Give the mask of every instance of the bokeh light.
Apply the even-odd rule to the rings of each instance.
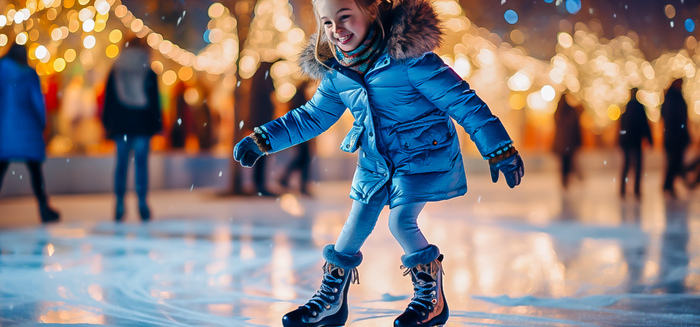
[[[169,86],[174,84],[177,79],[177,74],[172,70],[168,70],[162,74],[162,80],[164,84]]]
[[[85,37],[83,41],[83,46],[87,49],[92,49],[96,44],[96,40],[94,36],[93,35],[89,35]]]
[[[73,62],[76,58],[76,51],[73,49],[67,49],[64,54],[64,57],[67,62]]]
[[[190,67],[184,66],[179,69],[178,74],[177,74],[179,79],[183,81],[187,81],[191,79],[193,76],[193,71]]]
[[[215,3],[210,6],[208,10],[208,14],[210,18],[217,18],[224,14],[224,6],[220,3]]]
[[[110,58],[114,58],[117,57],[120,51],[119,47],[118,46],[114,44],[111,44],[107,46],[105,50],[106,56]]]
[[[41,60],[45,58],[49,55],[48,51],[46,47],[42,45],[39,45],[35,50],[34,52],[37,59]]]
[[[91,32],[94,30],[95,26],[95,22],[91,19],[88,19],[84,21],[82,27],[84,32]]]
[[[516,44],[523,44],[525,40],[525,35],[522,31],[518,29],[515,29],[511,31],[510,36],[511,41]]]
[[[664,7],[664,11],[667,18],[671,19],[675,17],[676,13],[676,10],[674,6],[670,4],[669,4]]]
[[[113,30],[109,33],[109,37],[110,42],[114,43],[118,43],[122,38],[122,33],[120,30],[116,29],[114,30]]]
[[[518,14],[513,10],[507,10],[504,15],[504,18],[508,24],[513,24],[517,23],[518,19]]]
[[[608,107],[607,112],[608,118],[614,121],[619,119],[620,115],[621,115],[621,111],[620,107],[614,104],[612,104]]]
[[[156,60],[151,63],[151,68],[156,74],[160,74],[163,72],[164,68],[164,67],[161,61]]]
[[[15,42],[20,45],[25,45],[28,40],[28,36],[26,32],[18,33],[15,39]]]
[[[516,94],[512,94],[509,98],[509,103],[512,109],[516,110],[520,110],[524,108],[526,104],[525,99],[521,94],[515,93]]]
[[[581,1],[579,0],[566,0],[566,5],[565,3],[566,9],[570,14],[575,14],[579,12],[582,6]]]
[[[66,61],[62,58],[59,58],[55,60],[53,64],[54,70],[57,72],[61,72],[65,69],[66,65]]]
[[[694,32],[695,28],[695,22],[691,19],[689,18],[685,20],[685,27],[687,31],[691,33]]]
[[[540,91],[541,95],[541,96],[545,101],[549,102],[553,101],[556,95],[555,89],[550,85],[544,85]]]

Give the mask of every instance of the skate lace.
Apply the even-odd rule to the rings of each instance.
[[[422,315],[424,311],[433,309],[431,307],[437,303],[437,276],[433,277],[434,272],[439,271],[444,275],[441,262],[436,260],[427,265],[419,265],[418,267],[410,268],[402,265],[400,269],[405,269],[403,276],[411,274],[414,282],[414,295],[409,304],[408,308]],[[431,276],[432,281],[427,282],[417,276],[420,273]]]
[[[330,303],[335,301],[341,290],[339,286],[343,283],[344,277],[347,271],[340,267],[326,263],[323,268],[324,272],[323,279],[320,287],[312,297],[304,306],[309,309],[310,313],[315,316],[324,309],[329,310],[331,307]],[[357,269],[355,268],[349,270],[351,280],[349,282],[359,284],[359,275]],[[338,279],[334,277],[335,271],[339,277]]]

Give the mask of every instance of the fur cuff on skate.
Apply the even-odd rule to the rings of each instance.
[[[431,244],[426,248],[417,252],[409,254],[402,255],[401,259],[403,266],[407,268],[411,268],[415,267],[420,264],[424,265],[429,263],[437,259],[440,254],[440,252],[437,246]]]
[[[335,250],[333,244],[329,244],[324,247],[323,252],[323,256],[327,262],[336,266],[346,269],[351,269],[357,267],[362,261],[363,257],[361,251],[353,255],[342,253]]]

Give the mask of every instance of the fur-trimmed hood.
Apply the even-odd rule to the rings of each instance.
[[[386,45],[389,57],[398,60],[417,58],[428,52],[432,51],[441,44],[442,31],[439,26],[440,22],[435,11],[428,0],[394,0],[394,7],[382,13],[382,20],[387,38]],[[315,49],[317,34],[313,34],[306,46],[302,51],[299,58],[299,65],[303,73],[314,79],[321,79],[328,69],[315,58]],[[322,42],[319,51],[319,58],[325,62],[334,58],[327,42]],[[325,35],[321,35],[324,41],[326,39]]]

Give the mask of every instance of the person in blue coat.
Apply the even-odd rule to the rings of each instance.
[[[282,317],[284,327],[343,325],[348,316],[347,299],[348,285],[358,279],[356,268],[362,260],[361,246],[374,228],[379,214],[385,205],[390,205],[389,228],[405,252],[401,260],[414,285],[414,296],[404,313],[395,319],[395,326],[429,326],[445,324],[449,315],[442,284],[442,256],[437,246],[428,242],[418,227],[416,219],[426,202],[448,199],[466,194],[467,185],[461,152],[453,120],[463,127],[491,167],[491,178],[495,183],[502,172],[510,188],[520,184],[524,172],[522,161],[502,123],[468,85],[432,51],[439,45],[441,34],[436,14],[428,0],[379,1],[371,0],[313,0],[319,30],[299,56],[302,70],[312,78],[320,79],[320,85],[310,101],[279,118],[255,128],[254,133],[240,141],[234,148],[234,158],[244,166],[251,166],[262,156],[310,140],[325,131],[338,120],[347,107],[354,117],[354,124],[340,146],[343,151],[358,153],[358,161],[350,192],[353,203],[349,216],[335,244],[324,247],[323,281],[317,292],[306,304]]]
[[[25,163],[30,173],[32,190],[38,202],[41,221],[45,223],[59,221],[59,213],[49,206],[42,170],[42,163],[45,159],[45,143],[43,137],[43,132],[46,122],[46,116],[44,100],[38,75],[28,64],[27,52],[24,46],[12,43],[6,55],[0,58],[0,75],[3,79],[0,83],[0,187],[2,186],[3,178],[8,168],[10,161],[21,161]]]

